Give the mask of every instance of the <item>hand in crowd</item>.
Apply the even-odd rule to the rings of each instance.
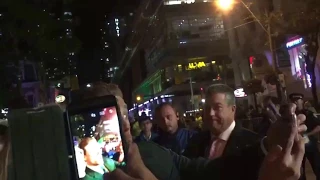
[[[124,139],[129,148],[128,147],[127,158],[126,173],[119,169],[117,169],[111,173],[109,173],[105,174],[105,179],[112,180],[156,180],[156,178],[149,170],[144,164],[140,155],[138,146],[134,143],[132,142],[133,140],[130,130],[130,123],[127,115],[127,109],[123,108],[121,110],[124,115],[122,124],[122,128]],[[121,107],[125,104],[123,100],[121,98],[117,98],[118,103]]]
[[[306,118],[304,115],[295,115],[296,106],[294,104],[290,104],[286,109],[282,115],[282,119],[278,119],[278,120],[270,129],[268,133],[267,141],[267,145],[269,152],[264,161],[261,168],[260,172],[260,176],[259,180],[295,180],[299,179],[301,166],[305,151],[304,140],[300,134],[306,130],[306,126],[302,124]]]
[[[133,144],[130,144],[129,149],[127,155],[128,158],[126,167],[127,173],[126,173],[119,169],[117,169],[111,173],[109,173],[105,174],[105,179],[110,180],[155,180],[157,179],[148,169],[144,164],[140,155],[138,147],[135,143],[131,143]]]

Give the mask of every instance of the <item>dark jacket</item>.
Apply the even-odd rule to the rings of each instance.
[[[236,125],[229,138],[226,145],[222,156],[227,156],[231,154],[237,154],[241,151],[240,150],[248,147],[260,141],[261,139],[259,135],[249,130],[242,127],[240,123],[236,123]],[[205,131],[194,136],[191,140],[189,144],[184,153],[185,156],[190,158],[205,157],[207,149],[210,148],[211,144],[211,135],[209,131]]]
[[[178,154],[182,154],[185,150],[189,143],[191,138],[198,132],[190,130],[183,128],[179,128],[175,134],[174,135],[170,135],[166,133],[159,131],[159,136],[153,141],[156,143],[160,145],[177,153]]]
[[[158,134],[154,133],[151,134],[151,138],[148,140],[146,139],[142,131],[141,131],[139,135],[134,139],[134,142],[139,143],[137,142],[146,141],[154,141],[158,136]]]
[[[151,142],[142,142],[137,144],[143,161],[147,168],[160,180],[192,180],[196,179],[211,180],[257,180],[260,167],[264,157],[264,155],[261,149],[259,142],[250,147],[245,148],[241,150],[241,155],[230,155],[212,160],[211,161],[203,158],[190,159],[177,154],[172,151]]]

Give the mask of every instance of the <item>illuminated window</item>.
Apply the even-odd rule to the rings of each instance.
[[[188,4],[195,3],[195,0],[167,0],[163,3],[166,5],[173,5],[184,4]]]
[[[221,16],[216,16],[198,15],[200,16],[196,16],[182,17],[174,18],[171,20],[172,28],[170,34],[170,39],[181,39],[185,40],[188,39],[207,38],[209,37],[214,39],[218,39],[223,37],[225,33],[223,21]]]

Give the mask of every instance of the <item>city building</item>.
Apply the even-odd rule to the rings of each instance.
[[[117,62],[122,58],[122,55],[125,50],[124,42],[127,36],[127,32],[130,25],[130,21],[132,14],[130,11],[118,12],[118,9],[115,7],[111,10],[106,10],[98,9],[97,12],[92,12],[82,5],[81,3],[82,9],[80,7],[76,13],[76,18],[78,23],[77,32],[76,30],[77,36],[82,40],[82,48],[79,54],[79,82],[81,86],[96,81],[101,81],[110,82],[114,72],[118,70]],[[110,6],[115,6],[113,2],[106,2],[103,4]]]
[[[54,94],[51,86],[48,86],[50,82],[61,78],[70,74],[74,74],[76,69],[73,59],[74,52],[65,52],[64,50],[69,47],[67,43],[62,43],[63,42],[67,42],[74,37],[72,37],[72,14],[68,10],[61,13],[54,8],[60,5],[55,3],[46,6],[37,2],[30,1],[26,4],[22,5],[30,9],[34,8],[37,13],[52,16],[53,21],[48,20],[48,24],[58,22],[59,31],[44,31],[48,34],[42,35],[43,21],[44,20],[34,19],[34,21],[29,21],[24,26],[25,31],[31,33],[39,35],[39,39],[34,38],[34,42],[29,40],[24,46],[18,47],[21,53],[19,54],[2,53],[1,58],[3,60],[1,66],[1,71],[5,80],[1,83],[1,87],[6,87],[7,92],[1,91],[2,96],[7,93],[12,93],[16,96],[22,95],[30,106],[34,107],[40,104],[44,104],[54,102]],[[56,41],[58,38],[62,48],[58,47],[54,47],[55,52],[47,53],[47,48],[44,52],[43,48],[39,51],[38,44],[44,43],[41,36],[49,36],[48,32]],[[10,41],[10,36],[7,31],[2,31],[2,29],[7,30],[6,27],[0,27],[0,43],[4,43]],[[6,22],[6,18],[10,18],[10,15],[5,10],[4,13],[0,12],[0,18]],[[19,43],[26,41],[28,34],[18,39]],[[10,99],[1,100],[5,105]],[[18,90],[16,94],[13,93],[13,88]],[[49,40],[47,45],[50,46]],[[15,59],[19,56],[19,60]]]
[[[119,73],[116,73],[118,79],[126,84],[129,79],[121,79],[121,77],[127,77],[132,79],[132,88],[122,89],[128,93],[133,93],[131,101],[134,105],[132,111],[139,114],[145,112],[150,115],[154,107],[161,102],[171,102],[176,105],[181,112],[200,110],[204,101],[203,97],[204,89],[209,85],[215,83],[225,83],[235,88],[232,62],[229,56],[230,52],[228,34],[227,36],[223,14],[213,6],[212,2],[204,1],[166,1],[156,2],[142,1],[135,15],[134,28],[131,36],[127,45],[128,51],[125,55],[125,60],[120,66]]]
[[[122,55],[125,50],[124,41],[127,34],[128,28],[128,23],[130,15],[124,16],[118,16],[110,14],[105,16],[105,18],[103,22],[102,27],[100,30],[102,35],[101,38],[101,49],[102,47],[101,56],[101,68],[100,79],[109,83],[113,77],[114,72],[118,70],[117,63],[122,57]]]

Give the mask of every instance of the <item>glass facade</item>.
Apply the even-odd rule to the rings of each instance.
[[[169,39],[176,40],[186,40],[186,42],[181,41],[180,44],[188,43],[187,42],[188,40],[201,39],[206,38],[203,40],[208,41],[208,37],[212,40],[224,38],[225,32],[223,20],[221,15],[216,15],[218,16],[214,17],[211,15],[192,15],[194,16],[176,17],[172,18],[171,23],[170,21]]]
[[[210,82],[221,81],[225,82],[234,79],[234,74],[233,69],[231,65],[231,61],[226,57],[225,59],[223,58],[220,60],[208,62],[206,61],[198,61],[181,64],[168,67],[160,70],[151,77],[150,76],[150,80],[144,82],[140,87],[135,93],[140,94],[151,95],[161,93],[162,91],[175,85],[186,84],[190,83],[190,77],[193,82],[197,83],[204,82]]]

